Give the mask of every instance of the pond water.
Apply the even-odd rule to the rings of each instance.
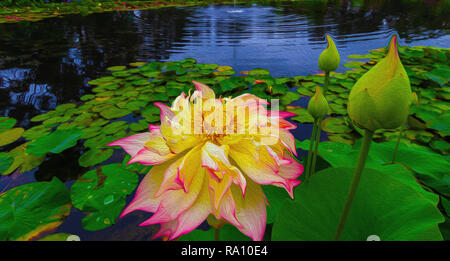
[[[450,5],[448,1],[303,1],[262,5],[256,4],[237,6],[243,12],[232,12],[233,6],[222,5],[170,8],[156,10],[100,13],[84,17],[77,15],[48,19],[34,23],[0,24],[0,116],[8,116],[16,118],[20,127],[31,128],[30,118],[54,108],[59,104],[76,101],[83,95],[91,91],[87,81],[109,74],[106,67],[138,61],[158,61],[179,60],[190,57],[195,58],[200,63],[212,63],[231,66],[238,72],[259,67],[269,69],[273,76],[292,76],[320,73],[316,60],[326,45],[324,33],[333,35],[341,56],[341,64],[349,60],[346,56],[352,54],[366,54],[369,50],[384,47],[392,34],[398,33],[401,45],[423,45],[450,48],[450,38],[448,34],[450,18]],[[73,208],[72,213],[66,221],[57,231],[78,234],[84,240],[149,240],[156,227],[136,227],[150,214],[137,212],[119,220],[115,226],[96,232],[82,231],[81,220],[84,214]],[[71,149],[43,164],[36,170],[25,174],[19,181],[0,179],[0,192],[10,186],[37,180],[48,180],[53,176],[64,176],[69,185],[82,169],[76,164],[80,152],[75,149]],[[341,65],[338,70],[342,72],[347,69]]]

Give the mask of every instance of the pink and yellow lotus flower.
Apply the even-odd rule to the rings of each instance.
[[[138,187],[134,200],[123,211],[121,217],[133,211],[138,210],[155,213],[139,226],[158,224],[162,226],[154,237],[167,237],[172,240],[195,229],[211,215],[217,219],[234,225],[244,234],[255,240],[262,240],[266,225],[266,210],[267,200],[260,185],[273,185],[284,188],[293,198],[293,189],[301,182],[297,179],[303,171],[303,166],[294,159],[296,153],[294,137],[289,131],[297,127],[284,119],[295,114],[274,110],[266,110],[268,102],[251,94],[244,94],[235,98],[216,98],[213,90],[200,82],[193,82],[197,88],[192,95],[187,96],[183,93],[175,99],[171,107],[161,103],[154,103],[161,111],[161,126],[149,125],[149,132],[134,135],[112,142],[109,146],[120,146],[132,157],[128,164],[137,162],[146,165],[154,165]]]

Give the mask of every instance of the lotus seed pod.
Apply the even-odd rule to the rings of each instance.
[[[327,34],[326,36],[328,44],[327,48],[322,52],[319,58],[319,67],[322,71],[329,72],[336,70],[339,66],[340,61],[340,57],[338,51],[334,42],[332,38]]]
[[[397,50],[397,37],[395,34],[390,42],[389,50],[387,56],[381,60],[358,80],[350,91],[347,107],[348,114],[352,121],[359,127],[373,131],[380,129],[394,129],[400,126],[406,122],[412,100],[412,94],[409,79],[405,70],[399,58]]]
[[[324,117],[328,112],[329,108],[328,103],[322,92],[320,88],[316,86],[316,91],[313,97],[311,97],[310,101],[309,101],[307,109],[311,116],[316,119],[320,119]]]

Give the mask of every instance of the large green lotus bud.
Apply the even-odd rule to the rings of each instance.
[[[328,44],[327,48],[322,52],[319,58],[319,67],[322,71],[329,72],[336,70],[338,68],[340,61],[340,57],[338,51],[332,38],[327,34],[326,36]]]
[[[310,99],[307,109],[310,114],[316,119],[320,119],[324,117],[328,112],[329,106],[328,108],[328,103],[322,92],[320,88],[316,86],[316,91],[314,96]]]
[[[374,131],[378,129],[394,129],[400,126],[406,122],[412,100],[412,96],[409,79],[405,70],[399,58],[397,50],[397,37],[395,34],[391,40],[387,56],[380,61],[357,81],[350,92],[347,107],[348,115],[355,124],[362,128]]]

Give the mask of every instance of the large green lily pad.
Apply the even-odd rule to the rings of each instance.
[[[49,182],[35,182],[19,186],[9,190],[0,196],[0,233],[0,240],[30,240],[38,237],[43,233],[54,229],[61,225],[65,217],[69,215],[71,206],[69,193],[67,188],[58,178],[54,178]]]
[[[413,241],[442,240],[442,236],[439,230],[438,224],[444,222],[444,218],[434,204],[412,188],[382,172],[372,169],[365,169],[362,176],[350,213],[342,235],[342,240],[350,240],[365,241],[369,236],[376,235],[383,241]],[[328,168],[317,173],[297,188],[295,192],[295,201],[286,201],[279,213],[273,227],[272,240],[333,240],[333,239],[353,175],[354,168]]]

